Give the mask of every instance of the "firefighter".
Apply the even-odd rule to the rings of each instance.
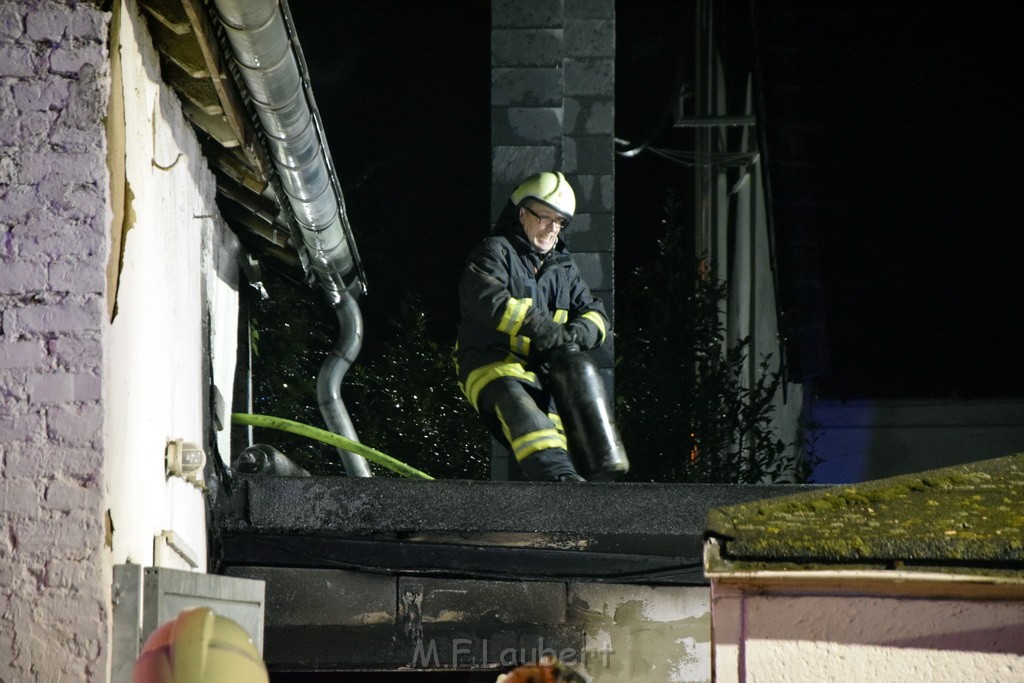
[[[548,361],[556,351],[569,348],[594,349],[606,341],[610,327],[602,303],[591,294],[562,238],[576,208],[575,194],[562,172],[542,172],[526,178],[513,192],[491,234],[470,252],[459,286],[461,316],[454,358],[460,387],[498,441],[510,450],[508,478],[542,481],[584,481],[571,460],[561,420],[547,387]]]

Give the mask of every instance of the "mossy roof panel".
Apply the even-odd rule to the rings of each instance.
[[[720,539],[723,559],[794,566],[798,564],[964,566],[981,566],[1016,570],[1024,568],[1024,453],[1011,456],[852,485],[712,509],[707,518],[708,533]]]

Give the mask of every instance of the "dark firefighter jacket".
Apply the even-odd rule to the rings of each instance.
[[[542,258],[523,235],[519,223],[514,223],[499,234],[487,237],[471,252],[462,275],[459,289],[461,316],[457,341],[453,355],[460,387],[475,408],[481,388],[498,377],[512,377],[530,385],[539,386],[537,363],[531,362],[530,339],[555,325],[566,324],[572,326],[582,349],[594,348],[604,343],[608,329],[608,320],[601,302],[592,295],[562,240]]]

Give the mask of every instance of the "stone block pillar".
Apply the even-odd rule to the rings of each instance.
[[[577,213],[565,237],[593,293],[602,299],[610,315],[614,316],[613,285],[614,223],[614,90],[615,12],[614,0],[492,0],[492,70],[491,115],[492,127],[492,221],[496,219],[519,179],[542,170],[561,170],[567,176],[577,195]],[[610,385],[613,353],[611,342],[594,354]]]

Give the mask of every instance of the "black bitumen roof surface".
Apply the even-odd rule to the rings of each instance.
[[[1024,453],[999,458],[863,483],[711,509],[706,523],[710,534],[719,540],[724,568],[741,569],[772,568],[809,568],[833,565],[871,565],[886,568],[933,568],[959,570],[992,570],[1024,575]]]
[[[653,583],[706,583],[701,566],[707,510],[820,487],[796,485],[610,484],[565,484],[460,480],[420,481],[389,478],[305,477],[240,476],[229,497],[218,505],[214,557],[219,566],[261,565],[342,568],[464,577],[498,577],[531,580],[577,579]]]

